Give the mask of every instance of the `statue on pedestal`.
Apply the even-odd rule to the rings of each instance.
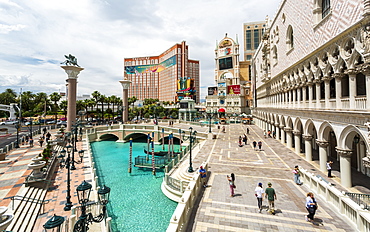
[[[64,55],[66,59],[65,61],[60,64],[64,64],[68,66],[70,66],[68,65],[80,67],[77,63],[77,58],[74,56],[70,54],[67,56],[68,55]]]

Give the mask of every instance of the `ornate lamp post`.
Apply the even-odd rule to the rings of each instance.
[[[128,89],[131,83],[131,81],[127,79],[125,79],[118,82],[122,83],[121,84],[123,89],[123,93],[122,102],[123,103],[122,122],[124,123],[128,121],[128,110],[126,111],[128,104]]]
[[[73,146],[69,145],[67,146],[66,147],[68,155],[66,162],[67,172],[67,194],[66,199],[67,201],[65,205],[64,210],[67,211],[71,210],[72,205],[70,191],[70,168],[71,160],[70,155],[73,150]]]
[[[182,131],[183,135],[183,139],[185,140],[189,140],[190,144],[189,159],[189,165],[188,172],[194,172],[192,165],[192,145],[196,138],[196,135],[197,131],[193,131],[193,128],[191,127],[189,128],[190,132],[188,137],[187,138],[184,131]]]
[[[30,136],[31,140],[33,136],[32,133],[33,135],[32,128],[33,121],[31,117],[30,124]]]
[[[92,185],[88,183],[84,180],[77,188],[77,192],[78,200],[81,205],[81,215],[78,220],[74,226],[74,232],[81,232],[79,231],[85,232],[89,230],[89,224],[95,222],[99,223],[100,222],[105,218],[106,214],[106,205],[108,204],[109,200],[110,188],[105,186],[105,185],[101,188],[98,191],[98,195],[99,203],[104,206],[102,208],[102,213],[95,217],[90,213],[86,213],[86,208],[87,204],[89,201]]]
[[[20,126],[19,122],[16,122],[15,125],[15,127],[17,131],[17,136],[16,141],[15,148],[19,148],[19,130]]]
[[[82,150],[78,151],[78,152],[80,159],[80,163],[82,163],[84,155],[84,150]]]
[[[55,213],[54,216],[47,221],[43,226],[46,231],[55,232],[60,232],[61,230],[61,226],[65,220],[64,217],[60,216],[57,216]]]

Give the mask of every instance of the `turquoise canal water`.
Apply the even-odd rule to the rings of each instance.
[[[112,220],[112,231],[117,232],[132,232],[156,231],[161,232],[166,231],[173,213],[178,203],[167,198],[162,192],[160,187],[164,176],[163,171],[157,170],[156,176],[152,176],[152,170],[137,168],[132,166],[132,173],[128,174],[129,147],[129,143],[117,143],[113,141],[92,142],[91,145],[100,185],[104,184],[111,188],[110,197],[110,202],[108,205],[108,213]],[[146,143],[133,143],[133,164],[136,156],[144,156],[143,148],[146,147]],[[154,148],[157,151],[161,150],[159,145]],[[178,144],[174,150],[178,150]]]

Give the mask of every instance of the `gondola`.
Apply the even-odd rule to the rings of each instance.
[[[156,151],[158,152],[154,152],[154,155],[157,156],[164,156],[168,154],[168,151]],[[147,154],[148,154],[148,152],[144,147],[144,153]],[[179,154],[179,152],[174,152],[174,154]],[[149,153],[150,156],[152,154],[151,150]]]

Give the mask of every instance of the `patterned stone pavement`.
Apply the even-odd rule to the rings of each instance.
[[[319,207],[314,224],[305,221],[305,216],[307,212],[305,208],[305,194],[310,191],[305,185],[299,186],[293,182],[292,170],[295,165],[299,165],[311,172],[325,176],[325,173],[320,172],[315,162],[308,162],[273,138],[264,139],[262,130],[256,126],[249,126],[248,145],[242,147],[238,147],[238,137],[246,132],[246,125],[228,125],[225,133],[218,133],[218,140],[208,141],[194,159],[194,166],[199,165],[204,161],[209,160],[209,185],[206,189],[198,207],[197,212],[188,231],[210,232],[217,231],[357,231],[337,213],[331,210],[330,205],[321,204],[322,199],[316,195]],[[268,181],[272,183],[277,193],[277,200],[275,201],[276,215],[271,215],[265,209],[259,214],[254,189],[260,181],[266,189]],[[230,191],[226,176],[233,172],[236,176],[235,197],[230,197]],[[252,140],[263,141],[262,151],[254,151],[252,144]],[[344,190],[338,177],[330,180],[339,189]],[[267,200],[263,200],[263,205],[267,208]],[[348,191],[360,192],[353,188]]]

